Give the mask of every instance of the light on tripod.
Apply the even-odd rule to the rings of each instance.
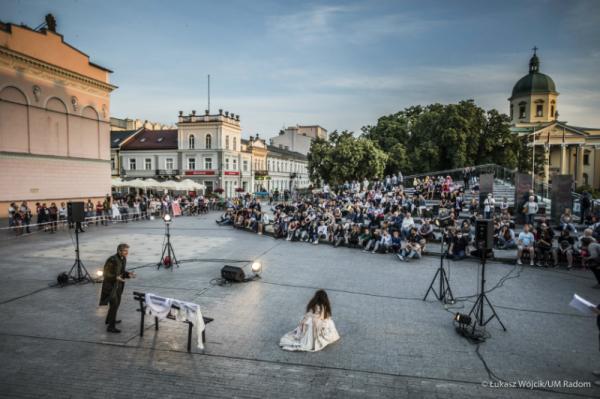
[[[456,313],[454,317],[454,320],[459,323],[459,325],[463,326],[467,326],[470,325],[472,320],[470,316],[468,315],[463,314],[459,313]]]
[[[260,262],[255,261],[255,262],[252,263],[251,268],[252,272],[257,275],[261,273],[262,269],[262,266]]]
[[[171,222],[172,218],[170,214],[165,214],[163,218],[164,222],[167,224]]]

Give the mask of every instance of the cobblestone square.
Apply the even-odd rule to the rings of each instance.
[[[486,271],[488,289],[505,277],[510,277],[489,295],[507,329],[505,333],[494,319],[486,330],[492,337],[478,347],[455,333],[451,313],[468,311],[472,305],[471,297],[446,308],[432,297],[422,299],[440,261],[435,255],[405,264],[392,255],[363,253],[357,250],[279,240],[214,224],[217,213],[202,216],[177,218],[172,225],[172,242],[181,265],[173,271],[155,268],[164,238],[164,224],[158,220],[91,228],[80,236],[82,261],[93,275],[121,241],[131,245],[128,269],[136,268],[137,278],[127,282],[119,312],[122,334],[107,334],[104,325],[105,308],[97,306],[100,284],[50,287],[59,272],[69,270],[74,258],[73,238],[63,230],[53,236],[41,233],[19,238],[4,237],[0,244],[1,266],[4,272],[0,287],[0,358],[0,396],[9,398],[42,397],[54,398],[257,397],[433,397],[455,398],[508,397],[600,397],[598,388],[500,388],[497,379],[510,383],[543,383],[554,381],[589,384],[593,379],[592,370],[599,364],[595,318],[582,315],[567,305],[574,292],[594,302],[599,298],[590,272],[541,269],[489,262]],[[139,315],[132,294],[133,290],[151,292],[200,304],[204,315],[216,319],[207,326],[206,350],[186,351],[187,326],[175,321],[163,321],[158,332],[148,319],[144,336],[139,338]],[[333,318],[343,339],[318,353],[286,353],[277,346],[280,337],[295,326],[315,289],[326,288],[332,302]],[[468,260],[449,264],[450,281],[455,296],[464,297],[477,293],[478,263]],[[263,262],[262,279],[246,283],[222,286],[211,284],[225,264],[248,266],[253,259]]]

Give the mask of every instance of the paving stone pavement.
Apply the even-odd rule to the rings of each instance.
[[[451,320],[453,311],[469,312],[473,298],[446,307],[432,298],[421,300],[440,262],[435,256],[403,264],[392,256],[368,254],[345,248],[287,242],[215,225],[216,214],[176,219],[172,226],[172,242],[182,266],[174,270],[155,269],[165,234],[161,220],[91,228],[80,236],[83,262],[92,274],[122,241],[131,244],[129,268],[137,268],[138,278],[127,283],[119,313],[123,334],[106,334],[103,322],[107,309],[97,306],[100,285],[90,284],[48,289],[58,273],[71,267],[73,256],[72,238],[65,232],[0,240],[0,266],[4,272],[0,284],[0,397],[95,398],[269,397],[278,398],[336,397],[496,398],[600,397],[600,389],[594,387],[537,389],[491,388],[482,385],[492,380],[476,351],[477,347],[456,334]],[[478,347],[482,358],[493,374],[506,381],[592,381],[591,369],[600,366],[595,318],[582,315],[567,305],[574,292],[599,303],[600,292],[591,288],[594,276],[584,271],[542,270],[490,262],[486,270],[489,289],[505,276],[512,277],[488,294],[508,330],[504,333],[494,319],[486,328],[492,337]],[[148,320],[144,337],[139,337],[139,314],[131,295],[137,289],[199,303],[205,315],[216,319],[207,328],[206,349],[186,353],[186,326],[173,321],[163,322],[156,333]],[[289,353],[278,349],[278,339],[301,319],[305,305],[316,288],[326,288],[332,302],[333,316],[343,340],[317,353]],[[245,284],[221,286],[212,284],[224,264],[248,266],[255,258],[263,263],[262,279]],[[476,292],[478,266],[470,262],[448,262],[450,280],[455,297],[470,296]]]

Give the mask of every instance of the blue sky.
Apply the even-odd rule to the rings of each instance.
[[[214,113],[219,107],[241,115],[244,135],[259,133],[263,136],[273,136],[284,125],[319,124],[330,130],[359,130],[362,126],[376,123],[377,118],[415,104],[446,103],[472,98],[481,106],[507,112],[510,93],[515,82],[526,73],[532,46],[538,45],[542,71],[553,78],[560,93],[558,109],[562,119],[575,125],[600,127],[600,1],[556,1],[552,0],[518,1],[348,1],[310,2],[288,1],[69,1],[27,1],[1,0],[0,20],[37,27],[47,12],[55,14],[60,32],[66,41],[90,55],[93,61],[114,70],[111,81],[120,87],[112,95],[111,115],[118,117],[127,117],[174,123],[179,110],[203,112],[206,107],[206,75],[211,74],[211,108]]]

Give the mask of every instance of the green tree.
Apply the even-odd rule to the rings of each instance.
[[[509,118],[495,110],[486,111],[475,104],[473,100],[467,100],[454,104],[432,104],[425,106],[410,107],[391,115],[381,117],[375,126],[367,126],[362,129],[363,136],[373,141],[389,156],[385,169],[386,174],[394,173],[399,170],[406,174],[457,168],[486,163],[494,163],[511,168],[515,168],[526,154],[522,148],[522,141],[510,131]]]
[[[334,186],[340,185],[346,181],[379,178],[383,176],[388,156],[371,141],[365,137],[355,137],[352,132],[344,131],[340,133],[333,131],[329,137],[329,141],[317,139],[312,142],[308,156],[308,168],[311,179],[319,184],[326,182]]]

